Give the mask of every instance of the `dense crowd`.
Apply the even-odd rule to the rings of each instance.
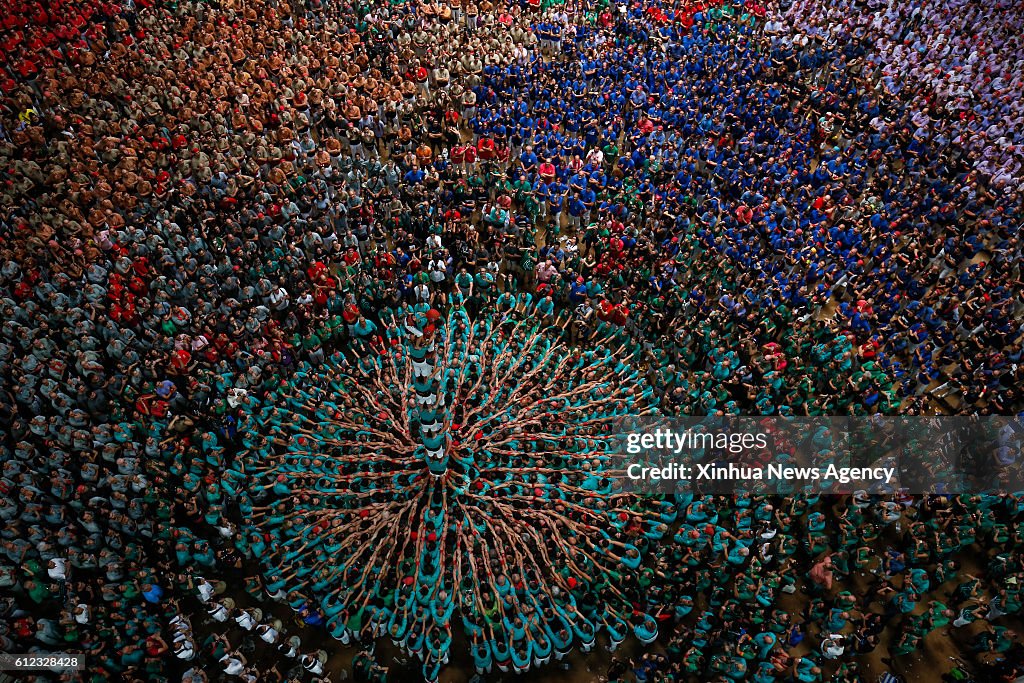
[[[952,147],[951,153],[969,152],[971,166],[982,173],[993,188],[1020,191],[1024,158],[1024,103],[1017,95],[1024,84],[1024,63],[1021,40],[1024,18],[1008,1],[996,0],[989,2],[942,1],[884,5],[874,0],[865,5],[854,2],[830,3],[826,8],[810,2],[796,2],[786,15],[802,35],[826,42],[858,40],[867,42],[864,68],[875,69],[882,80],[880,94],[906,101],[915,135],[940,150]]]
[[[278,505],[295,479],[318,471],[299,461],[276,489],[243,466],[260,437],[286,451],[300,440],[286,403],[265,423],[250,417],[332,363],[368,363],[449,320],[518,316],[547,331],[551,346],[599,351],[589,378],[642,376],[649,400],[668,415],[1017,414],[1022,406],[1019,12],[990,1],[878,3],[528,2],[128,2],[9,2],[0,21],[0,161],[5,171],[0,197],[0,418],[7,427],[0,448],[0,651],[84,651],[89,680],[204,680],[218,663],[229,678],[330,678],[325,652],[305,636],[337,614],[309,564],[284,565],[269,526],[303,524]],[[545,632],[536,614],[509,613],[507,629],[534,643],[505,668],[528,669],[560,645],[616,645],[629,636],[660,643],[631,667],[615,660],[607,675],[645,680],[857,680],[876,648],[901,672],[916,651],[935,657],[940,639],[989,676],[1012,676],[1023,658],[1009,621],[1020,609],[1021,494],[920,498],[702,496],[684,493],[657,503],[662,529],[642,502],[606,529],[632,611],[596,624],[603,587],[563,575],[564,591],[580,600],[581,633]],[[449,599],[417,625],[442,638],[471,627]],[[393,637],[434,678],[448,649],[423,644]],[[383,634],[369,618],[327,631],[343,641]],[[492,650],[472,653],[470,668],[500,670],[502,659]],[[523,575],[501,597],[518,608],[532,589]],[[363,650],[356,673],[381,680],[387,671]],[[304,635],[287,635],[280,619],[291,611]],[[246,505],[283,518],[265,527]],[[247,575],[244,592],[218,583]]]

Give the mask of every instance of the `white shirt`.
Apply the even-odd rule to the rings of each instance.
[[[88,623],[90,618],[90,609],[88,605],[82,603],[77,606],[80,609],[76,609],[74,616],[76,623],[83,625]]]
[[[66,560],[63,558],[55,558],[51,561],[53,566],[48,566],[48,574],[51,579],[62,581],[66,580]]]
[[[230,675],[237,675],[244,671],[245,667],[241,661],[226,654],[220,661],[225,664],[224,671]]]
[[[205,603],[209,601],[215,593],[215,589],[213,585],[204,579],[203,579],[197,588],[201,602]]]
[[[304,655],[302,658],[302,663],[304,668],[311,673],[315,675],[319,675],[323,673],[324,669],[322,663],[316,658],[309,655]]]
[[[247,630],[252,630],[256,622],[249,612],[243,610],[235,619],[236,623]]]
[[[276,309],[281,310],[288,306],[288,292],[283,287],[279,287],[270,294],[269,298],[271,303]]]

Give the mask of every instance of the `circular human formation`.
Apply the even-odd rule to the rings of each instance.
[[[463,306],[452,307],[448,317],[424,304],[383,337],[373,322],[360,317],[353,324],[353,347],[335,353],[319,365],[302,364],[287,383],[248,403],[242,463],[223,484],[229,496],[241,495],[247,533],[269,534],[273,541],[257,554],[271,569],[271,582],[283,574],[307,578],[324,613],[327,631],[340,641],[386,636],[423,660],[423,677],[433,681],[449,658],[454,629],[463,629],[478,669],[522,672],[566,655],[574,645],[588,652],[603,631],[616,647],[630,632],[651,643],[659,632],[653,615],[634,614],[642,552],[666,533],[676,514],[672,503],[623,494],[610,469],[615,422],[624,416],[648,413],[651,390],[623,352],[629,341],[609,327],[580,349],[572,350],[552,311],[537,311],[530,295],[507,291],[469,316]],[[238,484],[247,474],[252,485],[271,494],[256,507]],[[622,530],[637,523],[646,529],[645,544],[623,540]]]
[[[901,493],[831,497],[797,489],[787,496],[674,494],[640,500],[603,489],[600,438],[579,458],[554,425],[585,429],[610,409],[692,416],[1014,414],[1024,407],[1021,292],[1022,14],[1003,0],[728,2],[576,2],[236,0],[10,1],[0,19],[0,504],[0,651],[84,653],[92,681],[188,679],[340,680],[348,651],[334,642],[361,638],[352,667],[358,679],[436,675],[441,662],[498,675],[595,643],[585,662],[611,679],[856,681],[889,671],[933,677],[958,654],[977,679],[1015,678],[1024,660],[1014,632],[1024,582],[1024,509],[1019,492],[918,498]],[[565,376],[513,349],[548,344]],[[609,394],[573,406],[575,382],[610,384]],[[629,665],[604,650],[655,636]],[[1019,442],[981,465],[989,472],[1019,460]],[[454,387],[480,381],[492,394],[459,399]],[[479,329],[508,354],[473,348]],[[570,396],[567,405],[524,400],[545,393]],[[502,405],[509,387],[522,380],[520,402]],[[413,658],[372,647],[390,639]],[[542,670],[579,665],[574,655]],[[386,515],[415,500],[403,518]]]

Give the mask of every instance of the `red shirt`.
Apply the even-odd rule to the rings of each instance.
[[[327,270],[327,266],[323,262],[317,261],[307,269],[307,273],[308,277],[312,280],[316,280],[319,276]]]
[[[171,366],[174,368],[184,370],[189,364],[191,360],[191,353],[186,350],[182,349],[174,352],[171,358]]]
[[[32,61],[26,59],[19,63],[16,68],[20,75],[25,78],[29,78],[38,72],[38,69]]]
[[[477,149],[479,157],[484,160],[490,160],[494,158],[495,154],[495,142],[489,138],[482,138],[478,142]]]

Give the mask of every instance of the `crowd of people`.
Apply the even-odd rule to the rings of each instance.
[[[528,452],[521,439],[498,458],[516,481],[507,530],[476,529],[485,544],[504,539],[517,568],[499,581],[488,564],[440,562],[462,531],[404,556],[420,577],[437,571],[450,594],[407,597],[426,582],[353,584],[345,566],[330,567],[329,537],[309,537],[329,463],[294,457],[356,415],[370,416],[391,401],[416,411],[415,448],[423,481],[449,481],[452,496],[495,511],[494,473],[451,442],[509,413],[491,401],[456,430],[429,421],[441,395],[428,341],[457,327],[466,347],[438,367],[509,397],[513,351],[544,344],[521,368],[583,358],[573,381],[527,376],[523,387],[604,390],[579,406],[592,418],[651,406],[666,415],[1020,414],[1022,379],[1020,14],[992,0],[822,3],[550,0],[417,2],[40,0],[8,3],[0,20],[0,377],[0,466],[0,650],[85,652],[87,680],[200,680],[216,669],[248,680],[330,676],[324,653],[284,636],[282,614],[342,640],[382,637],[423,658],[423,677],[439,676],[455,631],[498,629],[514,638],[450,658],[480,672],[532,668],[569,651],[637,639],[652,649],[631,667],[615,661],[607,675],[645,680],[860,680],[877,648],[898,673],[946,643],[990,678],[1014,676],[1024,658],[1010,626],[1020,608],[1022,495],[1003,491],[960,497],[677,496],[605,503],[608,520],[567,550],[516,525],[542,514],[579,523],[606,493],[546,447]],[[333,524],[361,531],[351,542],[385,548],[370,517],[417,488],[411,478],[348,492]],[[280,651],[280,665],[227,644],[216,625],[230,621]],[[323,408],[291,390],[328,386],[341,383],[336,411],[308,425],[297,417]],[[430,484],[413,500],[428,513],[413,532],[444,531]],[[523,422],[574,408],[564,405],[522,406]],[[364,650],[357,672],[380,680],[387,672]],[[383,375],[385,361],[405,355],[410,377]],[[493,346],[474,335],[483,324],[507,336]],[[543,482],[517,471],[533,467],[567,476]],[[340,443],[331,451],[338,462],[367,445]],[[244,594],[222,595],[238,576],[248,576]],[[577,621],[553,628],[571,603]],[[455,588],[454,576],[487,580]],[[277,541],[308,540],[302,552]]]
[[[1024,104],[1017,95],[1024,83],[1021,35],[1024,30],[1024,17],[1007,1],[970,2],[953,0],[885,4],[877,0],[865,4],[845,1],[824,6],[813,2],[796,2],[787,16],[802,35],[826,42],[858,40],[867,42],[865,67],[878,70],[884,96],[893,96],[907,102],[915,132],[941,150],[952,146],[954,153],[969,152],[971,166],[984,174],[992,188],[1021,191],[1024,160]]]
[[[549,295],[534,304],[531,294],[504,291],[491,303],[471,291],[475,322],[458,302],[447,320],[427,303],[380,308],[380,319],[392,321],[375,337],[372,325],[350,324],[352,357],[339,350],[317,366],[302,360],[290,379],[260,398],[250,397],[240,428],[245,435],[241,455],[225,472],[224,494],[237,500],[247,524],[237,547],[254,553],[295,610],[314,603],[322,611],[327,632],[342,642],[387,637],[411,658],[421,659],[423,679],[434,682],[450,659],[456,629],[463,627],[477,673],[524,671],[566,658],[575,645],[587,653],[605,628],[614,649],[630,634],[649,644],[659,635],[655,610],[641,605],[645,587],[634,574],[650,544],[663,538],[678,515],[671,501],[619,495],[612,482],[610,424],[624,416],[650,413],[652,390],[629,361],[638,350],[622,329],[609,324],[577,354],[562,341],[560,331],[570,314],[556,315]]]

